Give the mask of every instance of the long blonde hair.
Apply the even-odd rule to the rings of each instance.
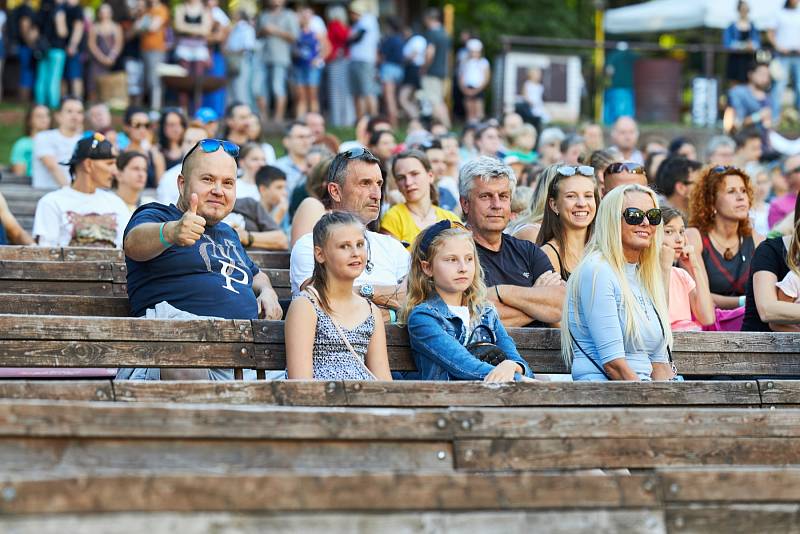
[[[467,306],[472,320],[476,321],[482,310],[488,303],[486,296],[486,287],[483,280],[483,272],[472,234],[469,230],[462,227],[457,227],[441,231],[431,242],[426,255],[421,249],[421,242],[425,234],[423,230],[414,241],[411,253],[411,264],[408,278],[406,303],[401,312],[400,317],[402,322],[406,322],[412,309],[426,300],[436,291],[433,278],[426,275],[422,268],[422,261],[432,263],[445,241],[452,238],[464,238],[468,239],[473,249],[475,265],[475,274],[472,282],[462,296],[462,305]]]
[[[599,259],[607,263],[616,276],[621,288],[623,307],[626,311],[625,338],[641,342],[641,335],[635,324],[645,322],[642,308],[633,294],[625,273],[626,260],[623,251],[621,233],[621,219],[625,196],[630,193],[642,192],[650,196],[655,206],[659,206],[657,196],[651,188],[636,184],[629,184],[615,188],[604,197],[598,208],[593,236],[587,244],[584,257],[568,281],[561,323],[562,345],[562,356],[568,368],[571,368],[573,356],[572,345],[572,338],[569,328],[569,301],[574,302],[573,311],[576,323],[579,323],[579,310],[578,303],[581,298],[593,298],[594,295],[579,295],[580,280],[581,276],[596,276],[596,271],[592,273],[586,272],[581,268],[585,262],[595,262]],[[641,253],[637,275],[646,294],[650,296],[662,326],[667,345],[671,348],[673,341],[670,325],[668,321],[668,309],[659,256],[663,239],[663,225],[658,225],[654,238],[650,246]]]

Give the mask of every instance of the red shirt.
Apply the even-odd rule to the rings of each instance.
[[[325,58],[327,63],[337,59],[347,57],[348,53],[347,41],[349,34],[349,28],[343,23],[337,20],[334,20],[329,23],[327,28],[329,41],[331,46],[330,54]]]

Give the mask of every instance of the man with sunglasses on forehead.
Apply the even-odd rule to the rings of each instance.
[[[516,176],[511,168],[497,159],[484,155],[463,165],[459,175],[460,203],[469,228],[473,234],[488,290],[488,297],[496,307],[504,326],[540,326],[544,323],[559,323],[565,294],[560,274],[555,273],[548,257],[539,247],[528,241],[515,238],[504,233],[511,216],[511,201],[516,185]]]
[[[71,158],[61,164],[67,167],[72,178],[72,183],[44,196],[37,205],[33,229],[34,236],[40,246],[60,247],[65,246],[121,247],[124,228],[128,222],[130,213],[125,204],[118,196],[108,191],[112,184],[112,180],[117,171],[115,147],[102,134],[90,132],[76,143]]]
[[[648,186],[648,181],[645,169],[643,165],[632,161],[625,161],[623,162],[616,162],[609,165],[604,172],[603,195],[607,194],[617,187],[629,184],[636,184],[644,186]]]
[[[235,230],[222,221],[232,211],[235,202],[238,146],[228,141],[204,138],[192,148],[184,158],[178,181],[180,195],[177,205],[147,204],[137,209],[125,231],[124,249],[128,271],[127,287],[131,311],[134,316],[144,316],[148,310],[165,301],[171,306],[189,314],[230,319],[255,319],[259,316],[276,320],[282,318],[282,311],[268,277],[248,257]],[[216,370],[173,370],[161,369],[161,379],[183,379],[230,378],[230,373]]]
[[[338,154],[332,162],[328,172],[328,192],[331,202],[331,210],[349,212],[356,216],[366,225],[376,220],[380,215],[383,179],[379,160],[364,147],[357,147]],[[378,305],[383,310],[384,320],[396,322],[396,312],[405,300],[407,275],[410,267],[410,256],[400,241],[388,235],[367,231],[368,258],[365,270],[355,281],[359,294]],[[298,295],[301,286],[312,274],[314,266],[313,233],[308,233],[297,240],[292,249],[290,263],[290,278],[293,295]]]

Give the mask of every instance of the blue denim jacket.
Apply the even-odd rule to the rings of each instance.
[[[466,327],[460,318],[453,314],[438,294],[434,293],[430,298],[413,309],[408,318],[408,329],[411,349],[421,380],[483,380],[495,367],[477,359],[465,348],[466,338]],[[482,309],[479,322],[489,327],[495,334],[497,346],[506,354],[507,358],[519,363],[525,371],[526,376],[533,377],[533,373],[527,363],[519,354],[513,341],[502,324],[494,307],[490,305]],[[477,334],[473,341],[479,340]],[[521,378],[516,374],[515,379]]]

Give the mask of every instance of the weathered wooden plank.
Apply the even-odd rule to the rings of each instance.
[[[231,382],[208,381],[198,382],[147,382],[119,381],[114,384],[116,400],[126,402],[177,402],[235,404],[260,404],[294,406],[348,406],[344,383],[336,381],[282,381]]]
[[[715,505],[671,506],[666,509],[666,524],[669,532],[677,534],[703,534],[711,532],[756,532],[790,534],[800,534],[800,505]]]
[[[94,439],[72,438],[0,438],[0,472],[7,474],[47,473],[52,475],[127,474],[143,471],[156,472],[211,474],[245,473],[259,469],[312,470],[337,470],[412,472],[453,472],[452,446],[449,442],[387,440],[369,441],[293,440],[245,439]]]
[[[49,437],[73,436],[107,438],[143,438],[147,437],[193,439],[328,439],[347,440],[370,439],[390,440],[394,439],[432,441],[450,439],[452,435],[446,410],[420,409],[394,409],[382,408],[366,409],[254,406],[80,402],[76,401],[0,400],[0,436]]]
[[[25,339],[38,340],[85,340],[89,343],[103,340],[193,342],[199,343],[212,342],[251,342],[253,338],[249,320],[227,320],[209,319],[187,320],[152,320],[137,318],[121,318],[71,317],[0,315],[0,339],[5,340]]]
[[[22,261],[0,260],[0,279],[8,280],[31,281],[113,281],[112,262],[79,262],[41,261]]]
[[[784,380],[770,379],[768,380],[759,380],[758,383],[762,399],[763,405],[796,405],[800,404],[800,380]]]
[[[12,381],[0,381],[0,399],[40,399],[63,400],[102,401],[114,401],[114,392],[110,380],[67,380],[61,381],[51,380],[45,381],[37,380],[33,381],[19,380]]]
[[[63,260],[68,261],[76,261],[80,262],[91,261],[102,261],[116,263],[123,263],[125,259],[122,249],[110,248],[86,247],[63,247],[62,252]]]
[[[72,478],[15,478],[4,475],[0,513],[11,514],[146,511],[269,511],[350,510],[375,511],[408,510],[462,510],[569,509],[580,503],[582,508],[643,508],[656,503],[652,478],[646,475],[604,476],[561,474],[555,475],[526,473],[512,474],[479,474],[377,473],[343,474],[279,472],[254,473],[239,475],[186,475],[150,474],[107,476],[83,476]]]
[[[129,534],[139,532],[162,534],[213,532],[231,534],[254,534],[264,532],[294,533],[299,532],[323,532],[330,534],[372,533],[376,532],[442,534],[497,534],[522,533],[534,531],[538,534],[580,534],[615,533],[666,534],[662,511],[653,510],[561,510],[556,512],[548,511],[462,512],[425,512],[372,514],[368,512],[324,513],[168,513],[55,514],[38,516],[0,517],[0,530],[17,534],[61,534],[75,532],[86,534]]]
[[[61,248],[53,247],[22,246],[16,245],[4,245],[0,247],[0,260],[26,261],[58,261],[63,259]]]
[[[463,439],[496,438],[516,439],[533,438],[537,439],[574,437],[595,438],[624,438],[634,436],[642,438],[695,437],[753,437],[800,437],[800,410],[791,409],[779,410],[755,410],[743,408],[640,408],[609,408],[595,410],[580,408],[483,408],[479,410],[468,408],[451,408],[449,412],[453,420],[455,436]]]
[[[93,282],[81,281],[63,281],[51,280],[21,281],[17,279],[4,279],[0,278],[0,293],[38,294],[41,295],[72,295],[95,296],[112,296],[114,293],[113,286],[118,285],[108,281],[97,281]]]
[[[0,313],[5,314],[28,315],[58,315],[81,316],[121,317],[131,316],[127,297],[102,296],[60,295],[39,295],[12,293],[0,294]]]
[[[289,269],[290,265],[290,253],[281,251],[262,251],[250,250],[246,252],[250,258],[261,268],[266,269]]]
[[[796,438],[739,438],[715,437],[642,438],[633,437],[601,438],[570,437],[540,439],[456,440],[456,468],[472,471],[485,471],[508,470],[617,468],[642,469],[670,466],[723,465],[783,465],[797,463],[800,458],[800,444]]]
[[[794,467],[717,467],[715,468],[695,468],[663,470],[659,472],[659,485],[665,502],[676,503],[715,503],[719,502],[732,503],[789,503],[796,504],[800,499],[800,468]]]

